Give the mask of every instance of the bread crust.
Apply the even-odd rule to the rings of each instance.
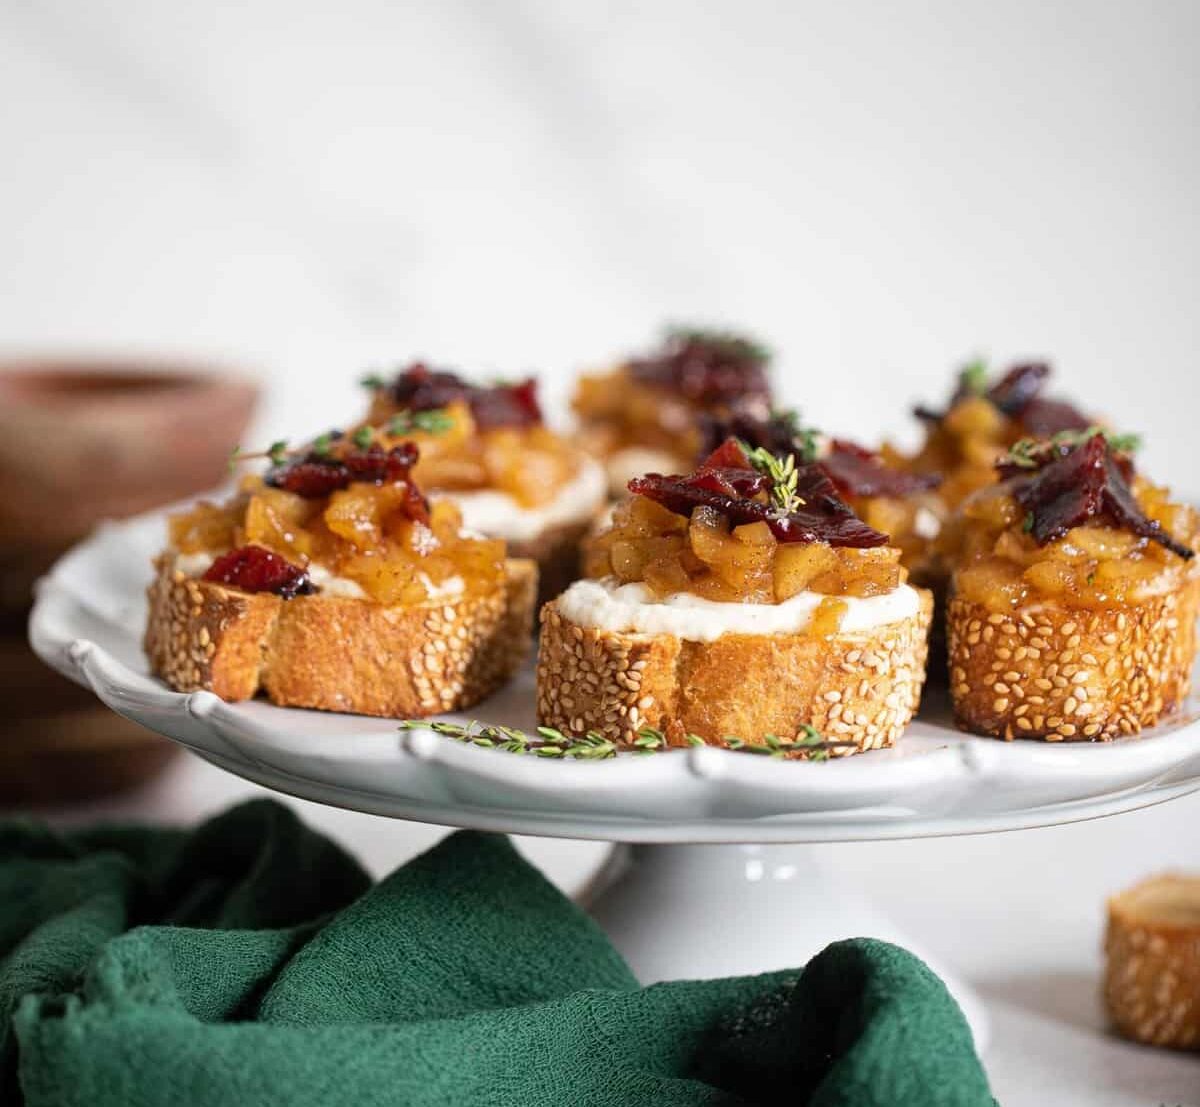
[[[711,642],[685,641],[670,635],[622,633],[577,625],[562,615],[555,601],[541,611],[542,634],[537,677],[537,709],[540,723],[574,733],[593,730],[627,744],[644,725],[662,730],[671,746],[688,745],[688,735],[697,735],[710,745],[725,746],[729,737],[757,743],[770,734],[792,739],[805,724],[815,727],[824,738],[855,743],[832,751],[836,756],[892,745],[917,709],[924,676],[932,596],[920,589],[920,607],[914,617],[867,632],[821,637],[806,634],[770,635],[726,634]]]
[[[1109,900],[1105,943],[1106,967],[1103,990],[1106,1007],[1117,1030],[1124,1036],[1144,1043],[1181,1049],[1200,1049],[1200,878],[1169,874],[1149,879]],[[1155,902],[1182,904],[1185,910],[1164,912]]]
[[[1107,609],[1070,608],[1049,601],[1002,614],[952,595],[947,611],[951,695],[957,726],[974,733],[1007,739],[1036,738],[1052,741],[1105,740],[1136,734],[1175,710],[1188,693],[1196,645],[1195,630],[1200,584],[1190,580],[1183,588],[1131,605]]]
[[[285,600],[271,594],[256,594],[188,577],[174,568],[173,559],[165,555],[156,561],[157,575],[148,591],[149,615],[143,645],[153,671],[177,691],[209,690],[226,700],[246,700],[262,690],[275,704],[386,717],[418,717],[470,707],[498,689],[521,664],[529,650],[538,571],[530,560],[508,559],[505,587],[491,594],[462,596],[415,607],[383,604],[320,594]]]

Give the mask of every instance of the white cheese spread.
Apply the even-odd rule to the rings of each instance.
[[[603,469],[591,459],[585,459],[578,475],[565,485],[553,499],[540,507],[524,508],[509,494],[493,490],[441,493],[461,509],[464,530],[510,541],[528,541],[555,527],[587,521],[606,498],[606,479]]]
[[[906,583],[885,594],[871,597],[833,596],[804,591],[778,604],[762,604],[712,601],[689,593],[678,593],[659,600],[644,583],[620,584],[613,579],[575,581],[556,601],[562,615],[572,623],[617,632],[669,635],[691,641],[712,641],[728,633],[765,635],[797,633],[808,627],[821,602],[834,597],[846,605],[840,633],[862,632],[910,618],[919,611],[919,593]]]

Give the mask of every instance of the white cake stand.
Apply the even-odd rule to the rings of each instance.
[[[280,792],[336,806],[421,822],[524,834],[613,841],[615,853],[583,899],[643,981],[747,973],[801,964],[831,941],[856,935],[889,939],[925,957],[958,998],[982,1048],[987,1036],[985,1013],[973,993],[924,951],[919,937],[901,934],[824,863],[822,843],[991,832],[1081,821],[1147,806],[1200,790],[1200,700],[1192,697],[1174,720],[1137,739],[1101,744],[1006,743],[960,735],[950,727],[944,704],[929,702],[896,748],[829,762],[795,763],[705,747],[590,762],[557,761],[468,746],[426,729],[399,730],[394,721],[277,708],[262,701],[228,705],[210,693],[176,694],[148,675],[140,646],[150,559],[164,540],[160,515],[104,527],[64,558],[40,584],[29,630],[33,647],[46,662],[94,691],[112,709],[183,744],[222,768]],[[472,717],[532,730],[532,670],[527,670]]]

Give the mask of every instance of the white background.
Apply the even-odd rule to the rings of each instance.
[[[355,414],[355,378],[366,368],[422,355],[482,373],[539,370],[560,400],[575,372],[639,346],[667,319],[748,327],[778,351],[781,391],[826,428],[863,437],[910,432],[909,402],[943,396],[951,366],[972,354],[1053,357],[1062,388],[1124,427],[1147,432],[1146,468],[1185,491],[1200,491],[1191,463],[1196,417],[1196,305],[1200,291],[1200,66],[1200,4],[1192,1],[839,3],[432,0],[427,3],[131,0],[0,0],[0,354],[40,350],[146,350],[208,355],[261,374],[270,388],[256,434],[297,436]],[[1095,1001],[1103,896],[1150,871],[1197,861],[1195,799],[1097,824],[957,841],[831,847],[831,854],[991,1002],[997,1037],[987,1065],[1004,1104],[1200,1103],[1200,1065],[1107,1039]],[[250,790],[189,759],[157,789],[120,806],[120,813],[188,820]],[[384,870],[441,833],[308,807],[307,811]],[[567,888],[577,888],[600,855],[594,845],[538,843],[533,852]]]
[[[1187,0],[842,3],[435,0],[429,2],[242,0],[195,4],[157,0],[0,0],[0,350],[71,346],[210,352],[266,374],[272,387],[260,434],[298,434],[357,411],[353,381],[364,368],[420,354],[480,372],[538,370],[561,396],[574,372],[642,344],[666,318],[749,327],[778,351],[782,391],[819,423],[846,434],[906,433],[910,400],[943,396],[950,367],[971,354],[1053,356],[1064,388],[1123,425],[1148,432],[1147,467],[1178,485],[1189,485],[1195,402],[1195,306],[1199,292],[1200,4]]]

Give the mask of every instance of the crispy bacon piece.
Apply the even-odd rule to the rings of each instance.
[[[741,447],[732,438],[727,440],[689,476],[651,474],[629,481],[629,490],[659,503],[673,513],[689,518],[697,506],[710,507],[726,517],[733,526],[764,521],[778,541],[786,543],[824,542],[832,546],[864,548],[886,545],[889,538],[863,523],[841,498],[821,465],[813,464],[798,467],[795,493],[799,499],[798,507],[786,513],[770,502],[755,498],[770,489],[771,478],[753,468]]]
[[[1061,537],[1069,530],[1093,518],[1102,519],[1117,527],[1156,542],[1188,561],[1195,553],[1174,539],[1155,521],[1144,515],[1128,484],[1134,470],[1128,456],[1114,453],[1103,433],[1098,432],[1077,445],[1049,444],[1028,455],[1026,467],[1007,459],[998,466],[1001,476],[1009,480],[1014,498],[1028,514],[1029,531],[1040,546]]]
[[[819,462],[841,496],[902,498],[937,486],[942,481],[940,474],[915,474],[887,466],[876,452],[844,439],[833,439],[828,454]],[[709,449],[728,437],[733,436],[753,447],[766,449],[777,457],[795,456],[797,464],[813,461],[815,453],[815,432],[801,428],[794,412],[775,413],[765,420],[741,411],[736,411],[727,418],[721,419],[710,417],[703,421],[704,436]]]
[[[877,453],[846,440],[836,439],[831,442],[829,454],[820,463],[841,496],[903,498],[938,486],[943,478],[937,473],[921,474],[907,472],[887,466]]]
[[[274,467],[264,477],[265,483],[308,499],[322,498],[359,481],[378,485],[404,481],[406,492],[402,507],[405,514],[410,520],[429,523],[429,504],[412,478],[411,472],[420,455],[415,443],[405,441],[387,450],[376,442],[367,448],[324,453],[311,450],[303,456]]]
[[[400,373],[387,387],[387,393],[398,406],[411,411],[426,411],[442,408],[458,400],[468,405],[477,426],[482,429],[493,429],[501,427],[528,427],[542,424],[543,418],[537,395],[537,381],[532,377],[516,383],[478,386],[451,372],[433,369],[418,361]]]
[[[1031,436],[1037,438],[1047,438],[1064,431],[1075,431],[1086,430],[1092,422],[1069,401],[1035,397],[1024,409],[1020,417],[1023,428]]]
[[[1019,418],[1028,405],[1040,391],[1051,372],[1049,365],[1042,363],[1031,363],[1012,366],[1001,379],[987,389],[985,395],[990,402],[1005,414],[1013,418]]]
[[[267,549],[257,545],[248,545],[233,550],[217,558],[201,578],[205,581],[230,585],[248,592],[270,592],[287,599],[313,593],[316,589],[305,570]]]
[[[1051,372],[1049,365],[1040,362],[1014,365],[997,381],[980,394],[1005,415],[1021,423],[1025,431],[1032,437],[1046,438],[1062,431],[1086,429],[1093,422],[1068,401],[1040,397],[1040,393]],[[950,407],[975,393],[964,374],[951,398]],[[940,422],[947,412],[919,406],[914,409],[914,415],[927,422]]]
[[[734,335],[700,332],[681,332],[670,335],[660,351],[650,356],[631,360],[628,364],[629,373],[638,381],[667,388],[700,405],[727,405],[750,399],[765,407],[771,394],[766,369],[769,355],[754,343]]]

